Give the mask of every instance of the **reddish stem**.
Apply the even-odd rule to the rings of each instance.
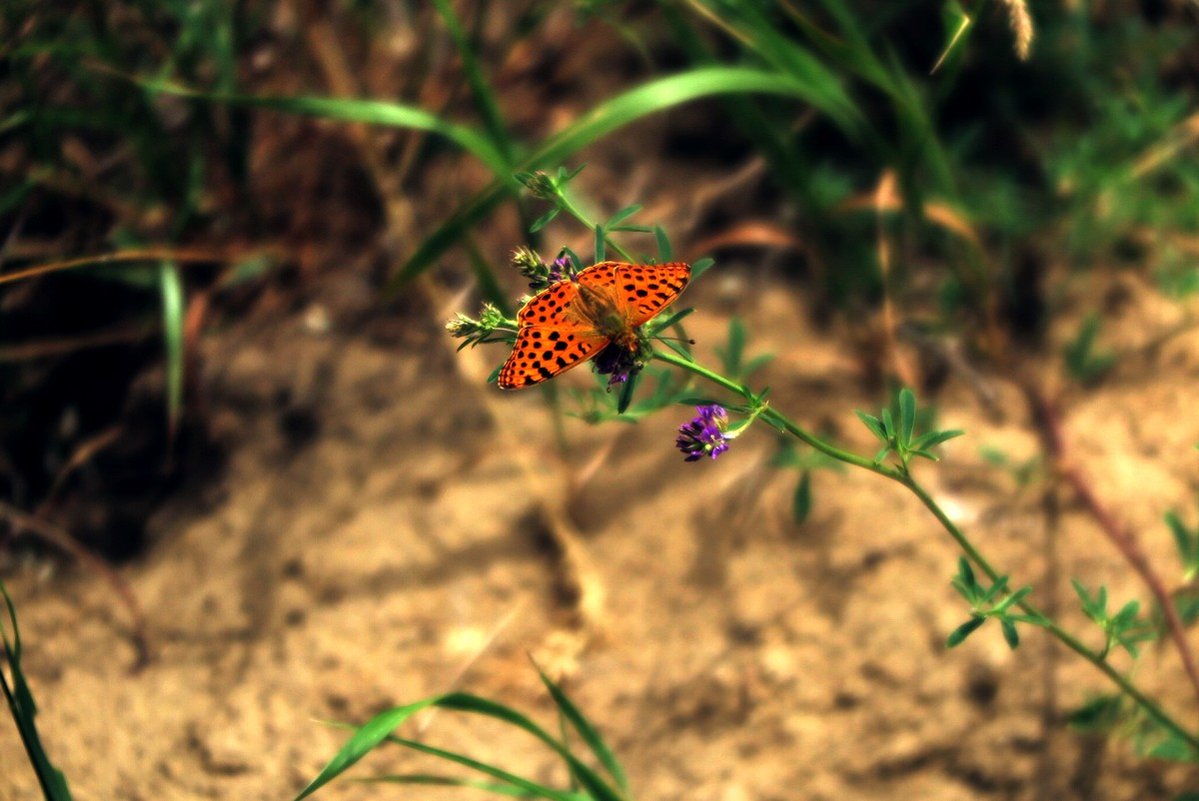
[[[1170,593],[1151,565],[1132,530],[1113,513],[1099,498],[1086,474],[1070,459],[1059,410],[1054,402],[1047,397],[1030,381],[1020,381],[1021,385],[1040,434],[1044,448],[1052,460],[1057,473],[1067,483],[1088,512],[1124,558],[1140,576],[1156,600],[1163,613],[1169,634],[1179,654],[1186,672],[1199,697],[1199,671],[1187,640],[1182,622]]]

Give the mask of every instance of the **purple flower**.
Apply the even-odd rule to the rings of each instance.
[[[522,275],[529,279],[529,288],[539,292],[561,281],[574,279],[576,271],[570,258],[564,252],[552,262],[545,263],[536,252],[528,248],[522,247],[514,251],[511,258],[513,264]]]
[[[593,358],[593,365],[596,373],[609,376],[608,384],[609,388],[628,381],[631,374],[641,367],[637,353],[616,343],[610,343]]]
[[[567,255],[561,255],[551,263],[547,265],[548,271],[546,278],[547,284],[552,285],[568,279],[573,279],[572,263]]]
[[[704,456],[709,456],[713,459],[728,449],[729,438],[724,435],[728,424],[727,410],[717,404],[697,406],[697,417],[679,427],[679,435],[675,444],[685,455],[685,461],[691,462],[699,460]]]

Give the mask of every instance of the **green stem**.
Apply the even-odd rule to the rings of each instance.
[[[764,420],[830,457],[869,471],[897,482],[910,490],[933,515],[971,561],[994,583],[1002,576],[978,550],[966,535],[951,519],[907,469],[888,466],[838,448],[811,434],[773,408],[766,408],[760,414]],[[1184,741],[1199,755],[1199,737],[1179,724],[1156,703],[1145,695],[1128,679],[1113,668],[1102,655],[1090,649],[1026,600],[1017,604],[1018,608],[1063,644],[1096,667],[1157,722]],[[691,372],[751,401],[756,397],[748,388],[698,364],[671,352],[655,351],[653,358]]]
[[[595,231],[596,225],[581,211],[576,207],[563,190],[559,189],[556,194],[560,207],[591,231]],[[604,240],[607,245],[617,252],[628,262],[636,261],[627,251],[605,233]]]

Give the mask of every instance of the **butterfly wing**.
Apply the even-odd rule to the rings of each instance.
[[[566,320],[565,314],[575,303],[578,297],[578,287],[573,281],[562,281],[543,290],[528,301],[518,314],[519,327],[530,325],[552,325]]]
[[[610,340],[593,329],[577,324],[559,322],[555,323],[524,325],[518,330],[512,353],[499,372],[498,384],[501,389],[523,388],[542,382],[585,361],[603,349]]]
[[[640,326],[654,317],[676,300],[690,281],[691,269],[689,264],[678,262],[648,265],[613,262],[601,262],[582,271],[577,277],[578,282],[611,297],[631,327]]]
[[[518,330],[512,353],[501,369],[498,379],[499,386],[504,389],[522,388],[542,382],[586,360],[597,353],[608,343],[609,339],[570,313],[578,298],[578,286],[570,281],[563,281],[544,290],[528,301],[518,314]]]
[[[610,336],[598,331],[591,318],[595,312],[583,313],[588,304],[579,304],[580,287],[586,287],[612,304],[631,329],[647,322],[676,300],[690,280],[691,266],[680,262],[652,265],[600,262],[581,271],[574,281],[563,281],[546,289],[528,301],[518,314],[518,332],[512,353],[501,369],[498,379],[499,386],[504,389],[521,388],[540,383],[594,356],[612,341]]]

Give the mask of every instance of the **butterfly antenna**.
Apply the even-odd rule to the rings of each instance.
[[[664,336],[657,333],[654,338],[665,341],[685,342],[690,345],[696,345],[698,341],[693,338],[685,338],[670,336]]]

